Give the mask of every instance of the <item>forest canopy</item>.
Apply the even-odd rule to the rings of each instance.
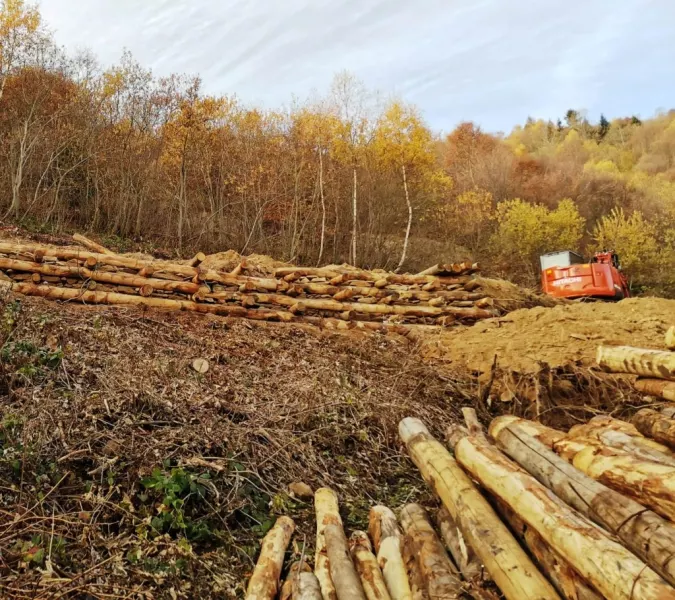
[[[376,94],[348,73],[338,74],[327,93],[274,110],[251,107],[233,95],[211,96],[202,93],[200,78],[181,75],[156,77],[127,53],[111,68],[103,69],[88,52],[70,56],[55,44],[37,9],[19,0],[3,0],[0,15],[0,179],[2,215],[27,227],[47,231],[87,230],[121,239],[132,239],[186,253],[194,250],[256,252],[307,265],[348,261],[362,266],[419,270],[434,262],[470,259],[482,262],[489,272],[534,285],[539,254],[564,249],[585,253],[612,248],[619,252],[632,285],[639,291],[675,294],[675,111],[664,112],[644,121],[634,116],[589,122],[582,111],[569,110],[562,120],[530,120],[506,134],[490,134],[471,122],[460,123],[448,136],[433,132],[415,106]]]

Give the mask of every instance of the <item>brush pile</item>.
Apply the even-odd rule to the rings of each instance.
[[[346,266],[334,266],[319,268],[284,267],[275,269],[272,275],[261,277],[248,275],[245,259],[231,273],[202,267],[208,258],[201,252],[188,264],[146,260],[115,253],[81,236],[74,237],[89,250],[0,242],[0,273],[8,289],[26,295],[96,304],[128,304],[271,321],[308,323],[331,329],[363,329],[389,331],[405,335],[417,330],[494,317],[500,314],[494,299],[481,290],[481,283],[472,277],[479,266],[466,263],[436,266],[430,270],[435,274],[403,275],[381,271],[368,271]]]
[[[380,505],[371,509],[369,535],[355,531],[348,546],[334,493],[325,489],[316,492],[317,538],[313,577],[305,574],[304,564],[290,570],[285,598],[302,598],[300,581],[311,578],[315,594],[307,597],[369,599],[382,598],[499,598],[498,589],[507,600],[576,599],[675,600],[675,437],[663,433],[675,431],[673,405],[652,416],[651,426],[646,428],[647,415],[638,413],[630,423],[602,415],[565,432],[513,416],[494,418],[486,436],[473,409],[463,409],[467,427],[452,424],[446,431],[447,447],[437,441],[419,419],[407,418],[400,422],[399,434],[411,458],[442,503],[433,521],[424,508],[414,503],[401,508],[397,517],[391,510]],[[249,586],[249,599],[274,599],[277,585],[267,586],[268,593],[259,595],[260,581],[278,581],[290,532],[283,546],[263,543],[261,559]],[[274,571],[269,571],[268,553],[273,547],[277,552]]]

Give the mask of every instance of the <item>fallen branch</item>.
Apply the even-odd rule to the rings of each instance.
[[[279,582],[285,553],[295,528],[293,520],[287,517],[283,516],[278,518],[274,526],[267,534],[263,540],[261,547],[261,552],[257,563],[248,585],[246,596],[246,600],[274,600],[279,590]]]

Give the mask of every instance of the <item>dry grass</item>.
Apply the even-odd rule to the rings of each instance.
[[[474,384],[443,376],[420,361],[404,343],[377,335],[349,337],[278,326],[268,327],[184,315],[57,304],[25,298],[6,300],[3,313],[4,346],[1,378],[0,475],[0,596],[6,598],[208,598],[239,594],[262,535],[277,514],[295,516],[309,547],[313,537],[312,507],[286,495],[287,484],[298,480],[339,490],[348,527],[363,527],[369,506],[380,500],[396,506],[427,492],[398,446],[395,427],[402,416],[417,415],[437,429],[452,420],[475,393]],[[208,359],[211,369],[203,376],[189,367],[195,357]]]

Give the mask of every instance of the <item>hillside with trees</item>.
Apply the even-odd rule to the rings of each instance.
[[[559,121],[530,120],[507,135],[486,133],[475,123],[462,123],[446,137],[431,130],[415,107],[397,99],[384,99],[348,74],[337,75],[328,93],[275,110],[252,107],[230,95],[214,97],[203,94],[199,78],[180,75],[156,77],[126,53],[118,65],[103,70],[87,52],[72,56],[57,47],[37,10],[18,0],[3,0],[0,16],[0,214],[26,227],[42,231],[89,230],[109,239],[140,241],[186,254],[193,250],[262,253],[299,264],[349,262],[366,267],[417,270],[439,260],[473,259],[485,264],[488,271],[527,284],[536,283],[538,254],[566,248],[585,253],[610,246],[618,251],[636,291],[675,294],[675,112],[663,112],[647,120],[631,117],[591,122],[579,111],[571,110]]]

